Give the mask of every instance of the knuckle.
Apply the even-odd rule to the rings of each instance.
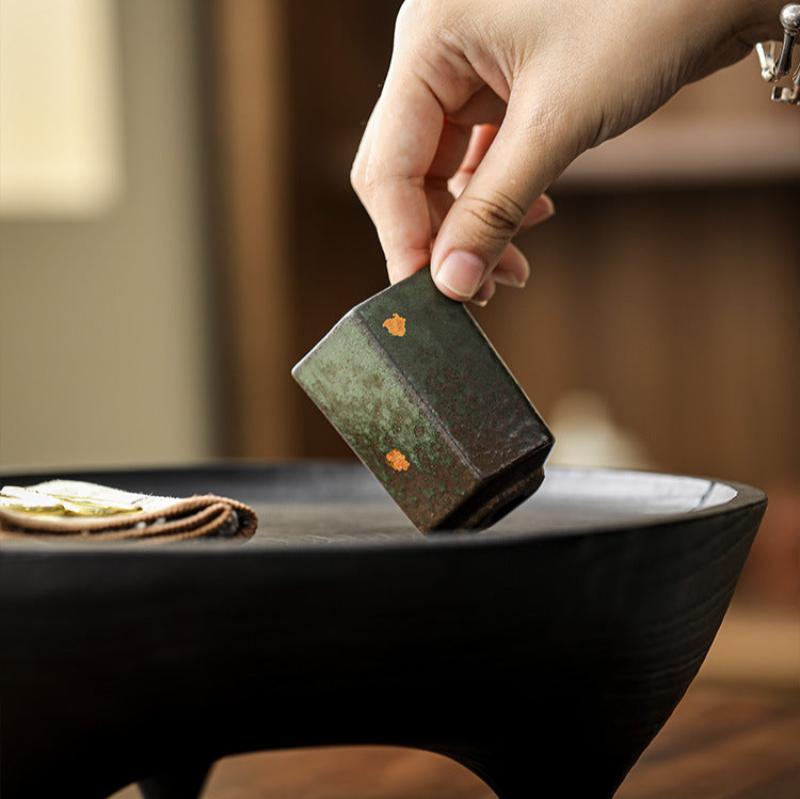
[[[394,185],[408,182],[412,180],[403,175],[393,175],[384,168],[377,168],[373,165],[356,163],[353,167],[350,174],[351,184],[362,201],[367,201],[379,195]]]
[[[467,206],[466,210],[478,220],[485,235],[494,239],[507,239],[513,236],[519,229],[526,213],[525,209],[510,196],[500,191],[494,191],[491,195],[482,197],[470,196],[464,198]]]
[[[380,185],[380,178],[373,173],[363,171],[359,173],[357,190],[361,198],[365,201],[374,196],[378,193]]]
[[[422,4],[420,0],[405,0],[401,6],[398,12],[395,23],[395,37],[396,41],[411,33],[414,28],[415,24],[423,12]]]
[[[357,157],[352,166],[350,172],[350,181],[351,185],[358,197],[362,198],[366,196],[367,192],[367,182],[365,176],[365,171],[360,159]]]
[[[414,25],[422,16],[428,12],[430,4],[429,0],[404,0],[398,12],[396,19],[396,29],[401,32],[408,29]]]
[[[360,169],[356,161],[351,167],[349,175],[350,183],[353,189],[358,193],[361,181],[361,174]]]

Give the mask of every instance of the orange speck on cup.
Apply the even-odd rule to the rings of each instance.
[[[403,337],[406,331],[406,319],[402,316],[394,312],[393,315],[385,320],[382,325],[392,336]]]
[[[410,467],[410,463],[404,454],[400,451],[396,449],[393,449],[385,455],[386,460],[395,471],[407,471]]]

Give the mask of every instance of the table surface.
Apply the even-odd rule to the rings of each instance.
[[[323,547],[386,544],[425,549],[440,543],[487,544],[542,535],[595,534],[603,530],[640,529],[660,523],[676,525],[765,503],[763,492],[748,486],[703,478],[617,469],[549,467],[539,491],[511,514],[481,533],[457,531],[422,536],[379,484],[360,464],[342,461],[303,461],[267,464],[235,462],[184,467],[65,473],[59,478],[94,482],[137,493],[184,497],[198,493],[231,497],[252,506],[260,518],[257,534],[246,544],[250,551],[263,547]],[[45,474],[0,474],[0,484],[31,485],[57,476]],[[22,537],[3,544],[8,555],[15,547],[32,545]],[[50,543],[46,545],[50,554],[64,554]],[[106,544],[100,548],[108,555],[116,550]],[[144,549],[158,555],[161,549],[145,545]],[[206,543],[225,546],[227,541]]]
[[[638,762],[617,794],[616,799],[796,799],[800,792],[800,696],[743,689],[695,686],[690,690],[658,737]],[[494,795],[481,780],[459,765],[439,755],[407,749],[380,747],[339,747],[253,754],[225,759],[216,765],[204,794],[204,799],[423,799],[493,799]],[[139,792],[131,786],[113,799],[135,799]]]

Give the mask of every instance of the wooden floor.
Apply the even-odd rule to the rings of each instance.
[[[693,686],[663,730],[635,767],[617,795],[617,799],[797,799],[800,795],[800,695],[702,686]],[[262,753],[229,758],[217,764],[208,783],[203,799],[430,799],[493,799],[494,794],[471,772],[441,756],[405,749],[377,747],[357,747]],[[115,795],[115,799],[137,799],[138,791],[131,787]]]

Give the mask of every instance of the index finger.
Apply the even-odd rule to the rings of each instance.
[[[370,119],[364,140],[355,161],[351,178],[353,185],[375,224],[386,259],[390,279],[393,283],[407,277],[430,263],[432,229],[425,185],[426,177],[436,154],[444,123],[443,109],[429,87],[410,71],[398,75],[390,69],[386,84]]]

